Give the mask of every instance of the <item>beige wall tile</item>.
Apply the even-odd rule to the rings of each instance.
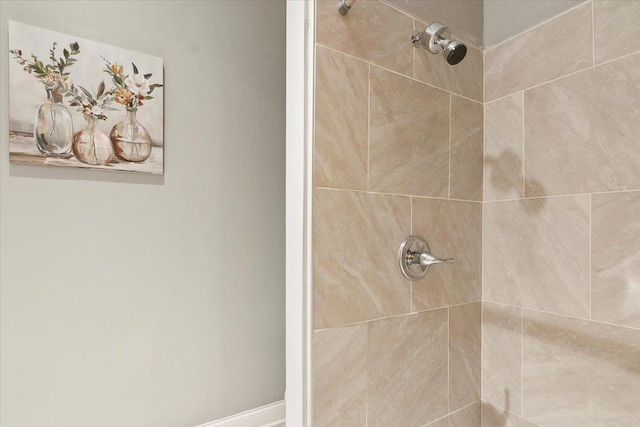
[[[490,101],[591,66],[593,62],[592,35],[592,7],[590,1],[545,23],[485,51],[485,101]]]
[[[368,128],[368,115],[369,65],[363,62],[319,46],[316,51],[316,83],[314,177],[314,186],[345,188],[350,189],[366,189],[367,184]]]
[[[450,198],[455,199],[482,201],[483,162],[483,105],[452,94],[451,98],[450,173]]]
[[[615,427],[640,425],[640,331],[525,310],[524,323],[524,417],[547,427]]]
[[[640,21],[640,1],[635,1],[623,0],[607,1],[595,0],[594,5],[595,35],[595,55],[596,63],[600,63],[626,55],[640,50],[640,27],[637,22]]]
[[[590,245],[590,196],[568,196],[503,202],[492,202],[484,204],[484,281],[483,298],[487,300],[585,318],[589,318],[589,301],[590,269],[589,265]]]
[[[343,16],[338,12],[337,1],[333,0],[321,0],[317,3],[316,28],[316,41],[321,44],[357,57],[408,76],[412,75],[412,54],[413,46],[410,39],[413,28],[413,19],[379,1],[361,1],[351,9],[347,16]]]
[[[446,61],[443,55],[435,55],[421,48],[413,48],[414,65],[413,70],[413,76],[418,79],[432,85],[469,98],[482,102],[483,98],[483,81],[482,77],[483,69],[483,55],[482,51],[467,44],[468,51],[463,61],[454,66],[449,65]],[[425,29],[427,24],[417,21],[415,22],[415,30],[421,31]]]
[[[526,196],[535,196],[582,193],[640,188],[640,152],[637,148],[640,131],[640,97],[637,90],[640,85],[640,53],[574,75],[525,92],[525,156]]]
[[[434,254],[442,258],[455,258],[455,263],[432,266],[424,278],[413,283],[412,301],[414,310],[425,310],[445,306],[477,301],[481,299],[482,208],[480,203],[429,199],[413,198],[412,219],[413,217],[412,232],[425,238]]]
[[[313,333],[312,349],[313,353],[313,423],[314,427],[362,426],[366,425],[366,378],[367,324],[360,324],[353,326],[317,331]]]
[[[524,93],[520,92],[492,102],[485,104],[484,153],[484,200],[522,199],[524,190],[523,181],[523,126],[524,122],[523,115]]]
[[[522,367],[522,308],[514,307],[488,302],[483,302],[482,357],[482,399],[506,409],[515,414],[521,414],[522,407],[521,403],[522,395],[521,371]]]
[[[417,427],[422,426],[447,414],[447,309],[431,311],[370,322],[368,332],[368,382],[367,413],[368,427]]]
[[[481,355],[481,329],[482,303],[476,302],[469,304],[454,306],[449,308],[449,365],[450,369],[449,380],[449,410],[454,411],[470,404],[480,399]]]
[[[482,402],[482,409],[481,413],[482,423],[482,427],[538,427],[540,426],[524,419],[510,412],[486,402]]]
[[[410,285],[400,272],[395,255],[401,243],[410,232],[410,200],[406,197],[370,194],[350,191],[315,189],[314,196],[313,248],[314,252],[314,328],[318,329],[409,312],[410,308]]]
[[[435,422],[429,424],[425,427],[480,427],[481,417],[481,413],[480,402],[476,402],[459,410],[444,418]]]
[[[592,319],[640,328],[640,192],[592,195]]]
[[[376,67],[371,67],[369,189],[376,191],[425,196],[448,197],[449,151],[449,94],[445,92]]]

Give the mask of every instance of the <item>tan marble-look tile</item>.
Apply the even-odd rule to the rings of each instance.
[[[366,380],[367,324],[360,324],[352,326],[324,330],[314,332],[312,347],[313,357],[312,361],[313,371],[313,425],[317,427],[324,426],[330,427],[345,426],[366,426]]]
[[[378,195],[352,191],[316,189],[314,195],[313,247],[314,253],[313,277],[314,281],[314,328],[319,329],[410,312],[410,283],[402,276],[397,263],[396,255],[399,245],[410,232],[410,199],[402,196]]]
[[[522,308],[487,302],[483,302],[482,345],[482,399],[506,409],[514,414],[521,414],[522,385],[521,381],[522,357]]]
[[[363,62],[334,51],[318,46],[316,52],[316,84],[314,171],[314,186],[354,189],[366,189],[367,183],[369,65]]]
[[[424,196],[448,197],[449,168],[449,94],[421,83],[375,67],[371,67],[369,189],[375,191]]]
[[[444,418],[429,424],[424,427],[480,427],[481,419],[481,407],[480,402],[476,402],[461,409],[456,411]]]
[[[450,170],[450,198],[454,199],[482,201],[483,161],[483,105],[452,94],[451,101]]]
[[[523,198],[523,127],[524,123],[523,116],[523,91],[485,104],[484,143],[484,201],[514,199]]]
[[[482,423],[481,427],[540,427],[539,425],[524,419],[510,412],[483,401],[481,413]]]
[[[640,20],[640,2],[636,1],[623,0],[623,1],[616,0],[604,1],[598,0],[594,2],[595,46],[595,54],[596,64],[617,58],[640,50],[640,26],[637,25]]]
[[[433,254],[442,258],[455,258],[455,264],[436,265],[430,268],[427,275],[423,279],[413,282],[412,301],[414,310],[423,310],[481,300],[482,214],[481,203],[444,200],[413,198],[412,219],[413,217],[412,234],[420,235],[426,239]]]
[[[483,298],[487,300],[562,314],[589,318],[590,268],[589,264],[590,246],[590,204],[589,195],[484,203],[484,243]]]
[[[415,427],[422,426],[447,414],[447,339],[448,329],[446,308],[370,322],[368,331],[367,412],[368,427]]]
[[[449,308],[449,365],[450,369],[449,380],[449,410],[454,411],[474,402],[480,400],[481,354],[482,302],[454,306]]]
[[[605,427],[636,426],[640,424],[640,331],[631,329],[549,314],[524,310],[524,417],[546,427]]]
[[[592,314],[592,319],[607,322],[640,328],[640,192],[626,193],[596,194],[592,196]]]
[[[592,37],[592,10],[591,1],[569,11],[485,51],[484,65],[485,91],[485,101],[490,101],[554,79],[591,66],[593,62]]]
[[[640,152],[637,148],[640,131],[640,97],[637,90],[640,85],[640,54],[635,54],[530,90],[525,92],[525,168],[526,196],[556,195],[634,189],[640,188]]]
[[[413,77],[429,84],[480,102],[483,102],[483,54],[481,50],[468,45],[467,53],[462,62],[453,66],[448,64],[442,55],[435,55],[421,48],[413,48],[414,63],[413,70]],[[415,30],[422,31],[426,28],[427,24],[416,21]]]
[[[379,1],[361,1],[349,11],[348,15],[343,16],[338,11],[338,2],[333,0],[318,0],[317,4],[316,27],[316,39],[317,43],[365,60],[408,76],[412,76],[412,63],[413,47],[410,41],[410,36],[413,30],[413,19],[391,7]]]

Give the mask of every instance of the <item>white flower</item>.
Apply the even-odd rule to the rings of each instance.
[[[129,89],[133,94],[138,95],[146,96],[150,90],[148,81],[144,77],[143,75],[138,74],[134,74],[129,76],[125,79],[125,83]]]
[[[90,110],[90,113],[95,116],[98,117],[103,115],[103,112],[101,107],[97,105],[93,106],[92,106]]]

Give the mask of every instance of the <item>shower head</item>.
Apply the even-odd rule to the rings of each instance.
[[[449,32],[447,27],[442,24],[436,22],[431,24],[423,32],[416,32],[412,34],[412,42],[415,48],[421,47],[435,54],[442,53],[447,61],[450,65],[455,65],[461,62],[467,54],[467,48],[462,42],[455,40],[449,38]]]
[[[447,62],[451,65],[455,65],[462,61],[466,55],[467,51],[467,47],[461,42],[454,40],[447,44],[444,53]]]

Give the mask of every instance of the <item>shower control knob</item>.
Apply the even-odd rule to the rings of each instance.
[[[425,239],[420,236],[411,235],[401,244],[398,257],[401,270],[404,276],[408,279],[414,281],[421,279],[425,276],[430,266],[437,264],[449,263],[453,263],[455,259],[442,259],[435,256],[431,253],[429,246]]]

